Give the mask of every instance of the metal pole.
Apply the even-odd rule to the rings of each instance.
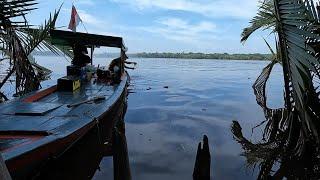
[[[93,56],[94,50],[94,46],[91,46],[91,65],[93,65]]]

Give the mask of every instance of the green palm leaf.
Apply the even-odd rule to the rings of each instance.
[[[241,35],[241,42],[245,42],[253,33],[259,29],[265,30],[268,29],[272,29],[272,31],[275,29],[276,25],[276,17],[274,9],[273,0],[266,0],[262,2],[260,2],[260,6],[256,16],[253,17],[250,21],[250,26],[244,29]]]
[[[299,0],[275,0],[275,5],[278,18],[278,28],[279,40],[281,47],[282,61],[285,66],[284,73],[288,75],[286,84],[290,87],[286,98],[291,100],[290,104],[286,105],[298,116],[296,121],[300,120],[302,133],[311,138],[315,138],[319,143],[319,132],[320,128],[317,128],[320,120],[319,117],[320,113],[319,108],[320,104],[315,87],[316,87],[312,80],[313,78],[311,74],[318,74],[318,70],[314,67],[319,67],[320,64],[317,55],[318,51],[308,42],[320,42],[320,38],[319,29],[320,25],[316,9],[312,0],[307,0],[303,1]],[[310,99],[316,99],[316,101],[310,101]]]
[[[253,86],[258,104],[263,108],[266,118],[263,123],[267,122],[264,132],[264,140],[265,144],[272,143],[277,151],[270,151],[264,160],[258,158],[261,157],[258,152],[267,152],[264,147],[258,146],[262,143],[253,144],[243,138],[241,133],[235,131],[236,122],[233,123],[232,130],[236,140],[243,145],[247,159],[256,160],[259,159],[260,168],[260,173],[258,179],[268,179],[271,174],[276,179],[281,179],[285,177],[289,179],[307,179],[320,176],[318,169],[320,165],[320,100],[319,96],[320,76],[320,21],[318,9],[312,0],[274,0],[272,9],[274,17],[273,26],[268,26],[268,21],[262,17],[261,11],[266,9],[260,9],[257,16],[251,21],[251,26],[242,35],[242,41],[247,39],[256,29],[267,27],[272,27],[278,38],[276,39],[277,53],[272,52],[283,67],[283,71],[285,87],[285,108],[273,110],[268,108],[266,102],[265,89],[268,78],[276,61],[272,61],[267,67],[265,67]],[[281,165],[278,170],[272,173],[272,167],[277,160]],[[301,168],[302,170],[294,170],[294,168]],[[267,4],[268,0],[263,3]]]
[[[1,42],[0,46],[4,55],[10,57],[12,61],[13,65],[12,71],[16,71],[16,93],[21,94],[29,92],[38,88],[40,83],[31,64],[28,60],[27,55],[24,48],[21,40],[17,34],[17,28],[27,28],[29,27],[25,17],[25,14],[35,9],[33,6],[37,3],[33,0],[18,0],[14,1],[4,0],[0,2],[0,36]],[[12,75],[9,72],[8,76]],[[4,84],[3,82],[0,84]]]
[[[0,14],[0,48],[2,55],[8,57],[12,60],[13,66],[11,71],[14,71],[16,76],[16,94],[19,95],[38,89],[40,85],[40,80],[50,72],[49,70],[35,63],[34,61],[30,62],[28,57],[35,48],[48,50],[48,49],[57,54],[60,50],[49,43],[48,42],[50,29],[54,27],[57,18],[61,7],[54,14],[50,16],[49,20],[45,21],[44,25],[40,26],[37,30],[31,29],[24,15],[35,9],[33,5],[37,4],[35,0],[17,0],[13,1],[5,0],[0,2],[1,11]],[[4,82],[0,82],[0,89],[4,83]],[[11,72],[6,76],[11,76]],[[7,81],[7,77],[2,81]]]

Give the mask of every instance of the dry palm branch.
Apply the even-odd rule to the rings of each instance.
[[[312,0],[274,0],[274,16],[275,24],[274,29],[277,35],[277,58],[283,68],[285,87],[285,108],[279,109],[271,109],[267,107],[265,92],[266,84],[275,62],[273,61],[265,68],[253,86],[258,104],[263,108],[266,117],[264,135],[262,143],[255,144],[243,137],[239,123],[234,122],[232,126],[232,131],[236,140],[243,145],[248,161],[252,164],[260,164],[260,173],[258,179],[266,179],[272,176],[277,179],[285,178],[306,179],[319,178],[319,171],[320,159],[319,155],[320,141],[319,137],[320,125],[320,108],[319,93],[318,89],[319,85],[320,73],[319,55],[320,51],[320,24],[318,8]],[[273,170],[275,162],[280,162],[280,166],[274,173]],[[263,3],[270,3],[270,1],[266,1]]]
[[[28,87],[26,89],[27,92],[31,89],[35,89],[40,84],[34,72],[30,63],[28,62],[27,57],[20,40],[15,30],[22,27],[27,27],[27,23],[25,19],[25,14],[30,11],[32,6],[35,4],[34,1],[9,1],[5,0],[0,2],[0,6],[1,10],[0,15],[1,22],[0,23],[1,46],[2,52],[4,56],[9,56],[12,61],[11,62],[13,66],[8,74],[11,76],[15,70],[16,72],[16,90],[17,92],[22,89],[22,84],[28,83]],[[13,19],[21,20],[20,22],[12,20]],[[3,86],[4,82],[2,82],[0,88]],[[4,80],[8,79],[7,76]]]
[[[2,56],[10,59],[10,68],[8,74],[0,83],[0,89],[15,72],[16,82],[16,95],[21,95],[37,89],[40,87],[40,82],[43,77],[44,76],[48,75],[48,71],[44,68],[32,61],[29,61],[28,57],[34,49],[48,49],[54,52],[58,52],[58,49],[46,42],[48,38],[50,29],[53,28],[59,13],[60,9],[54,13],[44,25],[39,27],[37,30],[32,30],[25,17],[27,13],[35,9],[33,6],[37,4],[35,0],[4,0],[0,2],[0,51],[2,52]],[[4,99],[9,99],[7,98],[1,93]]]

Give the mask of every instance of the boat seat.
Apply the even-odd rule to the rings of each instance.
[[[49,112],[50,112],[60,107],[62,104],[57,103],[53,103],[35,102],[31,103],[23,102],[18,102],[11,104],[7,104],[2,107],[1,112],[2,114],[9,115],[14,115],[33,116],[42,116]]]

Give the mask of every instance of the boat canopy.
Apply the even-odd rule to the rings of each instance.
[[[124,52],[128,51],[121,37],[109,36],[93,34],[77,32],[66,31],[60,30],[51,30],[50,33],[52,45],[53,44],[64,46],[73,46],[74,44],[78,44],[90,47],[97,47],[101,46],[110,47],[121,48]]]

